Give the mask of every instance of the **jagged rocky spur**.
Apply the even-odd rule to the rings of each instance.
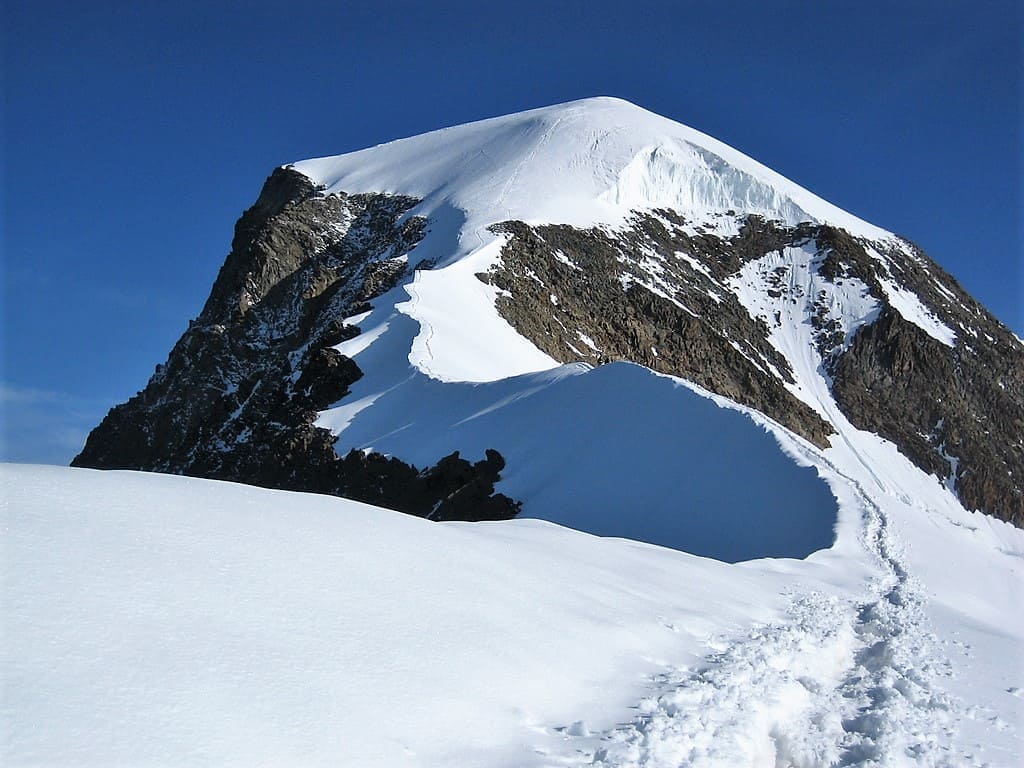
[[[318,412],[343,397],[362,374],[356,363],[331,347],[359,332],[342,320],[365,309],[371,300],[411,273],[407,257],[422,237],[425,222],[418,217],[401,218],[417,201],[413,198],[390,195],[323,195],[307,177],[291,169],[278,168],[268,179],[257,202],[238,220],[231,251],[204,307],[144,389],[126,403],[115,407],[91,434],[73,466],[149,470],[244,482],[266,487],[336,494],[435,519],[500,519],[516,516],[519,504],[493,490],[505,462],[496,450],[472,464],[455,452],[425,470],[380,454],[352,451],[340,458],[334,451],[334,436],[313,424]]]

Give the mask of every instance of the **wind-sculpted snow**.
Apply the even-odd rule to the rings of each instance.
[[[777,219],[792,225],[816,220],[814,216],[805,211],[783,190],[758,177],[752,172],[735,167],[710,151],[688,142],[666,142],[641,151],[621,172],[615,185],[603,194],[602,198],[628,210],[669,209],[677,212],[689,220],[704,223],[715,215],[728,210],[748,215],[757,215],[769,220]]]
[[[459,258],[476,249],[490,224],[516,219],[532,223],[562,223],[583,227],[600,223],[612,225],[622,224],[635,210],[665,207],[668,200],[679,204],[679,214],[700,222],[710,208],[756,214],[794,224],[804,221],[828,222],[870,238],[888,238],[891,234],[835,207],[754,160],[712,137],[619,99],[592,98],[448,128],[340,156],[301,161],[292,166],[331,192],[383,192],[415,196],[423,200],[414,213],[437,219],[436,212],[455,209],[466,215],[458,230],[458,246],[448,251],[448,258]]]
[[[815,472],[790,460],[771,436],[740,413],[720,408],[678,382],[633,364],[615,363],[593,368],[582,363],[487,383],[442,383],[416,370],[402,357],[418,327],[408,316],[387,309],[390,297],[382,297],[380,309],[358,319],[364,333],[337,347],[367,373],[334,408],[321,414],[318,424],[339,434],[337,449],[341,455],[354,448],[396,455],[419,465],[425,458],[458,450],[476,456],[489,447],[499,450],[508,464],[497,489],[523,503],[521,516],[537,517],[596,534],[646,541],[732,562],[761,557],[802,557],[832,544],[836,518],[833,497]],[[363,335],[375,338],[371,346],[362,345]]]

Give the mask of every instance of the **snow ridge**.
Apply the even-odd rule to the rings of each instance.
[[[414,196],[423,202],[411,213],[445,221],[444,231],[455,235],[459,246],[443,254],[448,261],[460,259],[490,239],[486,227],[500,221],[515,219],[530,223],[562,223],[582,227],[598,224],[619,225],[634,212],[671,205],[684,217],[701,222],[709,210],[756,214],[794,224],[805,220],[833,224],[870,239],[890,239],[893,235],[836,207],[742,153],[705,134],[620,99],[596,97],[456,126],[343,155],[299,161],[292,166],[329,192],[383,192]]]

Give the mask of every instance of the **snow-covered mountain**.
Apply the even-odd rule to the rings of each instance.
[[[965,506],[1019,522],[1024,518],[1024,345],[909,242],[847,214],[718,141],[618,99],[590,99],[429,133],[338,157],[305,161],[274,171],[255,206],[245,213],[206,306],[139,397],[111,411],[74,463],[81,466],[159,470],[334,493],[437,518],[508,517],[523,512],[588,528],[590,498],[569,518],[558,488],[579,487],[575,476],[553,484],[542,432],[517,429],[522,398],[549,389],[548,401],[573,400],[574,377],[617,379],[579,366],[628,361],[738,404],[819,449],[842,445],[862,430],[883,436],[914,464],[954,490]],[[606,417],[599,428],[578,421],[555,441],[565,451],[590,455],[637,438],[639,427]],[[639,476],[623,461],[602,507],[616,510],[636,496]],[[665,465],[674,437],[665,434],[637,463],[664,466],[665,480],[686,464]],[[649,518],[679,517],[658,487]],[[645,386],[604,388],[623,401],[646,398]]]
[[[113,692],[110,718],[168,713],[196,753],[175,752],[174,764],[233,757],[241,740],[176,715],[212,675],[227,711],[292,729],[248,743],[267,762],[351,762],[362,765],[1011,765],[1024,748],[1022,580],[1024,497],[1024,345],[912,243],[851,216],[716,140],[620,100],[600,97],[475,123],[277,169],[236,226],[232,248],[203,309],[141,393],[111,411],[74,462],[81,467],[141,469],[339,495],[437,520],[505,520],[477,527],[440,526],[343,501],[136,475],[6,469],[17,578],[9,588],[20,640],[3,665],[18,708],[11,754],[26,762],[46,743],[79,743],[29,723],[80,720],[83,700],[31,699],[24,683],[59,657],[48,688]],[[114,603],[141,604],[141,621],[173,632],[145,679],[192,670],[157,706],[129,683],[105,682],[82,660],[107,646],[109,630],[72,611],[82,637],[42,643],[78,573],[93,574]],[[297,568],[289,594],[314,593],[313,606],[229,613],[207,632],[196,624],[231,603],[234,588],[217,586],[208,602],[144,600],[139,591],[167,579],[175,594],[196,594],[218,582],[220,555],[226,555],[228,584],[255,582],[246,605],[276,604],[277,575]],[[341,728],[318,703],[404,686],[395,730],[386,725],[379,700]],[[138,567],[138,542],[147,542],[143,586],[114,584],[109,573]],[[399,675],[436,652],[469,662]],[[265,632],[265,623],[302,636],[293,656]],[[72,551],[62,530],[96,530],[96,546]],[[156,641],[145,632],[139,644],[110,652],[120,668]],[[243,536],[250,506],[258,541],[228,546],[229,530]],[[130,737],[124,751],[97,751],[116,763],[141,760]],[[593,538],[548,523],[677,549]],[[227,680],[255,680],[240,698],[226,692]],[[194,574],[175,570],[190,557],[210,566]],[[130,627],[138,615],[114,612],[113,627]],[[311,655],[322,661],[308,675],[293,666]],[[291,683],[312,691],[308,700],[281,693]],[[49,578],[52,557],[76,564]],[[399,634],[394,657],[373,654]],[[409,628],[388,618],[415,608]]]

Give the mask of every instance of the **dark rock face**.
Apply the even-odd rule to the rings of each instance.
[[[672,211],[658,211],[659,216],[638,216],[629,230],[612,234],[600,229],[580,230],[565,226],[528,227],[520,222],[508,222],[494,228],[510,237],[502,253],[502,266],[482,278],[509,292],[498,301],[499,311],[517,330],[554,358],[563,362],[581,360],[598,363],[613,359],[630,360],[660,372],[690,379],[709,390],[759,410],[823,448],[833,430],[819,415],[784,389],[783,381],[793,381],[790,365],[767,341],[768,327],[751,316],[734,295],[718,284],[744,263],[786,243],[788,236],[763,220],[752,218],[733,242],[710,235],[695,238],[678,229],[670,231],[663,221],[682,223]],[[657,264],[659,283],[651,286],[652,260]],[[679,253],[699,260],[704,272]],[[783,374],[781,379],[768,372],[773,368]]]
[[[366,454],[353,450],[342,459],[341,476],[346,479],[340,495],[435,520],[456,520],[471,521],[509,519],[518,514],[521,505],[503,494],[494,494],[494,487],[505,464],[501,454],[488,448],[484,459],[473,464],[461,458],[458,451],[443,458],[434,466],[421,472],[403,462],[377,454]]]
[[[737,236],[725,237],[690,226],[670,210],[636,215],[628,228],[614,231],[505,222],[493,228],[507,237],[500,264],[479,278],[502,289],[498,310],[519,332],[559,362],[629,360],[691,381],[765,414],[819,446],[827,446],[832,427],[784,387],[794,379],[788,361],[770,344],[766,319],[752,317],[729,286],[729,280],[747,263],[788,247],[813,247],[816,273],[826,288],[812,297],[785,283],[789,268],[781,265],[767,280],[766,293],[781,306],[787,302],[804,305],[821,368],[843,413],[854,425],[892,440],[916,465],[954,487],[965,506],[1023,525],[1024,509],[1024,346],[916,247],[862,241],[835,227],[806,224],[787,227],[752,216],[743,221]],[[877,318],[861,327],[847,345],[846,330],[829,312],[829,289],[855,278],[879,306]],[[947,346],[901,316],[888,299],[883,280],[913,292],[932,315],[957,334],[957,344]]]
[[[1001,353],[989,346],[978,349],[959,344],[952,351],[889,309],[874,323],[861,329],[848,352],[836,361],[833,393],[854,426],[875,432],[892,441],[919,466],[941,478],[950,478],[965,506],[982,510],[1021,526],[1024,522],[1024,496],[1021,479],[1024,475],[1024,447],[1020,444],[1024,429],[1024,355],[1010,342]]]
[[[966,508],[981,510],[1020,526],[1024,525],[1024,346],[946,273],[911,244],[907,252],[875,243],[884,261],[870,259],[862,246],[843,232],[829,229],[818,244],[829,253],[824,266],[839,275],[854,273],[868,285],[884,306],[876,321],[859,329],[848,350],[828,361],[834,397],[854,426],[875,432],[895,443],[915,464],[952,485]],[[950,348],[902,317],[885,297],[879,280],[887,280],[909,290],[958,337]]]
[[[356,453],[342,459],[335,454],[332,434],[313,425],[317,413],[346,395],[362,374],[355,362],[330,347],[359,333],[340,319],[367,309],[369,301],[387,291],[408,274],[407,255],[423,237],[424,220],[402,217],[417,201],[411,198],[385,195],[322,195],[302,173],[279,167],[267,181],[257,202],[236,224],[232,247],[200,316],[194,320],[142,392],[112,410],[92,433],[73,466],[151,470],[244,482],[268,487],[343,495],[438,519],[504,518],[516,515],[519,504],[492,490],[504,462],[496,451],[474,465],[454,455],[423,472],[394,458]]]

